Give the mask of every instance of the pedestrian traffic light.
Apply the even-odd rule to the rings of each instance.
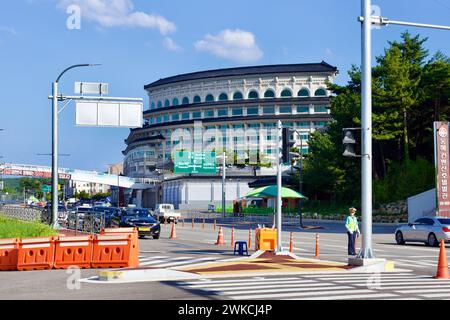
[[[291,141],[290,136],[295,131],[289,128],[283,128],[282,131],[282,162],[285,163],[290,163],[290,155],[289,153],[291,149],[294,145],[296,141]]]
[[[360,144],[360,128],[344,128],[342,129],[343,133],[343,156],[348,157],[360,157],[357,153],[358,148],[359,150]]]

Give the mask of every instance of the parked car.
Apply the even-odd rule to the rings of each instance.
[[[160,235],[160,224],[151,213],[149,209],[139,208],[127,208],[122,211],[120,222],[120,227],[136,227],[138,230],[138,235],[141,239],[146,236],[151,236],[155,239],[159,239]]]
[[[420,218],[411,223],[402,226],[396,229],[395,233],[395,237],[397,244],[402,245],[408,242],[422,242],[429,246],[439,246],[440,240],[449,241],[450,239],[450,218],[440,217],[426,217]]]
[[[101,223],[101,227],[108,228],[118,228],[120,225],[120,218],[122,211],[120,208],[112,207],[93,207],[93,211],[97,213],[96,215],[97,219],[99,219]]]
[[[41,208],[39,207],[35,207],[42,210],[41,217],[41,221],[42,223],[51,224],[51,214],[52,206],[50,202],[48,202],[45,207]],[[66,208],[64,204],[58,204],[58,222],[59,224],[64,226],[67,220],[68,216],[67,208]]]
[[[178,219],[182,216],[181,215],[180,213],[175,212],[173,204],[158,204],[157,206],[156,204],[155,214],[157,218],[160,222],[165,222],[165,221],[170,223],[172,222],[177,223]]]

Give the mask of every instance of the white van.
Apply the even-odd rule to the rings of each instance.
[[[155,214],[160,222],[167,222],[171,223],[172,222],[177,223],[177,221],[181,216],[181,214],[175,212],[173,204],[158,204],[157,206],[156,204]]]

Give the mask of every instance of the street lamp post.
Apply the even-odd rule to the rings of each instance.
[[[52,83],[52,187],[51,200],[52,206],[51,221],[52,225],[55,229],[60,228],[57,221],[58,213],[58,99],[61,97],[58,97],[58,85],[59,81],[64,74],[71,69],[79,67],[84,67],[95,66],[98,64],[76,64],[78,65],[73,65],[67,68],[62,72],[60,73],[55,82]]]

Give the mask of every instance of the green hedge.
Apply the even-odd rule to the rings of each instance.
[[[52,236],[57,235],[57,232],[49,226],[42,223],[36,221],[30,222],[21,221],[4,216],[0,214],[0,238],[18,238],[35,237],[39,237]]]

